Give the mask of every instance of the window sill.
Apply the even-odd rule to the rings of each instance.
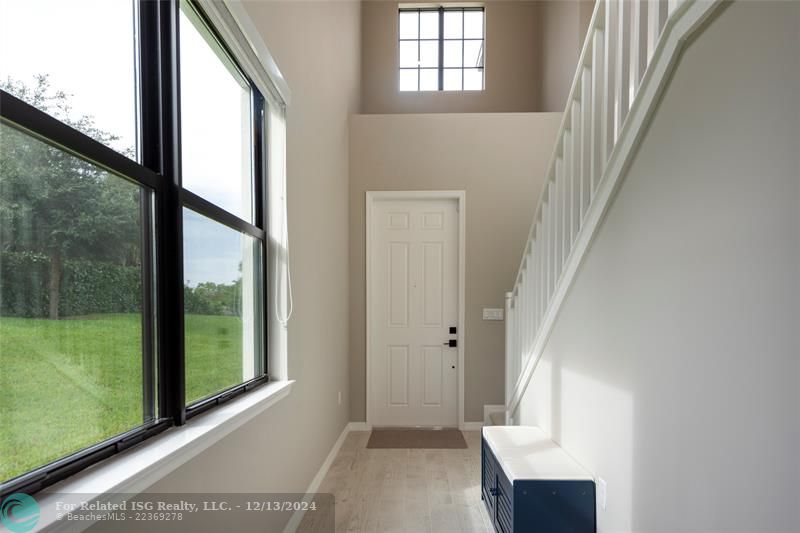
[[[268,383],[208,412],[194,417],[183,426],[169,429],[139,445],[83,471],[58,484],[52,486],[36,496],[41,512],[37,531],[79,531],[91,526],[88,522],[71,522],[64,519],[56,520],[55,501],[78,503],[86,501],[118,502],[124,499],[123,495],[141,492],[288,395],[294,381],[278,381]]]

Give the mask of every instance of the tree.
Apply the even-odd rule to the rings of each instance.
[[[186,312],[190,314],[236,316],[241,317],[242,294],[242,282],[241,277],[229,284],[219,284],[212,282],[203,282],[193,288],[187,284],[184,288],[184,305]]]
[[[140,260],[140,201],[141,189],[93,164],[10,126],[2,125],[0,138],[0,252],[35,252],[49,256],[50,270],[48,285],[50,319],[58,319],[64,261],[73,258],[101,260],[122,264],[138,264]],[[114,135],[99,129],[90,115],[74,117],[66,93],[52,90],[47,75],[38,75],[32,88],[10,78],[0,82],[0,88],[46,112],[72,127],[107,145],[119,138]],[[132,155],[131,149],[125,155]]]

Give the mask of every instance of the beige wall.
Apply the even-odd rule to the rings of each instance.
[[[400,92],[398,88],[397,15],[398,3],[386,1],[367,1],[362,4],[362,62],[363,112],[369,113],[488,112],[536,111],[539,97],[537,39],[535,29],[537,25],[536,1],[495,1],[486,2],[486,49],[485,90],[460,92]]]
[[[486,63],[484,91],[451,92],[399,92],[398,85],[397,17],[398,3],[384,0],[367,0],[362,5],[362,112],[371,114],[563,111],[593,7],[593,0],[553,0],[549,1],[501,0],[486,0]]]
[[[594,6],[594,0],[554,0],[539,2],[540,24],[541,84],[539,108],[543,111],[564,111],[575,72]]]
[[[348,301],[349,297],[348,210],[348,114],[358,110],[360,8],[357,2],[290,2],[258,1],[244,4],[291,87],[293,100],[288,113],[288,184],[289,224],[295,307],[289,326],[289,377],[297,380],[291,395],[157,483],[150,491],[296,492],[305,490],[348,421]],[[344,397],[341,405],[336,404],[339,390]]]
[[[578,32],[577,37],[579,54],[585,41],[595,6],[595,0],[578,0]]]
[[[800,210],[800,107],[796,98],[800,91],[800,2],[742,2],[731,3],[684,52],[654,117],[571,288],[521,406],[521,423],[540,425],[595,476],[608,482],[608,506],[598,511],[598,532],[642,531],[726,531],[779,532],[800,531],[800,457],[800,337],[797,326],[800,315]]]
[[[527,114],[356,115],[351,117],[350,246],[351,335],[350,382],[351,420],[365,421],[365,191],[370,190],[466,190],[466,301],[465,362],[465,421],[482,421],[484,404],[504,404],[504,322],[483,321],[481,309],[485,307],[504,307],[504,293],[511,288],[517,270],[561,117],[561,113]]]

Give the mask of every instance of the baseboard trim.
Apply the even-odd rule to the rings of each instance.
[[[488,404],[490,405],[484,405],[484,422],[483,420],[484,425],[493,425],[490,416],[495,413],[505,413],[506,407],[505,405],[494,405]]]
[[[349,431],[372,431],[372,426],[366,422],[349,422],[348,427]]]
[[[460,430],[465,431],[477,431],[481,430],[485,423],[481,422],[464,422],[459,428]]]
[[[303,499],[304,503],[309,503],[314,495],[320,487],[322,481],[327,474],[347,435],[351,430],[352,421],[344,427],[340,435],[317,473],[306,490],[306,494]],[[305,514],[305,510],[298,510],[292,516],[284,529],[284,533],[295,533],[301,522]]]

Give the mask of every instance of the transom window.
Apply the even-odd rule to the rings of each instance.
[[[400,8],[399,13],[399,91],[461,91],[484,90],[484,7],[439,7],[435,8]]]

